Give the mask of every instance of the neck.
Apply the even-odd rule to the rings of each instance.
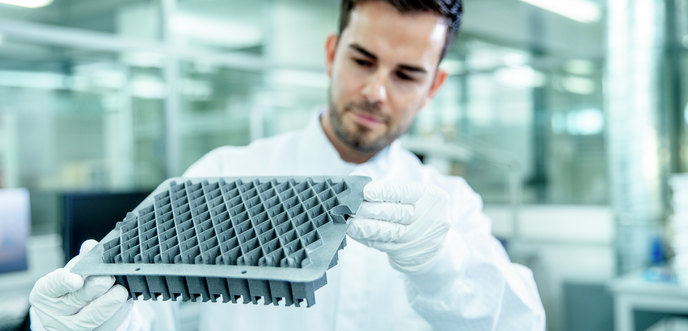
[[[333,128],[330,119],[329,109],[326,109],[320,120],[324,132],[328,139],[340,155],[341,159],[347,162],[358,164],[364,163],[371,159],[377,153],[362,153],[353,149],[347,145],[338,137]]]

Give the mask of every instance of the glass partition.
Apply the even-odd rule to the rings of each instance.
[[[46,6],[32,9],[0,4],[0,70],[2,129],[2,185],[7,187],[26,186],[43,190],[94,189],[113,190],[155,186],[169,175],[177,175],[211,149],[224,145],[246,145],[253,140],[303,128],[326,103],[329,83],[324,73],[324,44],[328,34],[337,31],[339,2],[312,0],[262,0],[248,4],[239,1],[169,0],[162,11],[162,1],[127,0],[123,1],[43,0]],[[441,66],[452,74],[434,101],[420,113],[408,136],[435,139],[477,152],[478,157],[447,161],[423,160],[450,174],[464,176],[487,203],[503,203],[511,199],[504,186],[516,175],[524,190],[521,200],[527,203],[608,204],[605,140],[606,127],[602,97],[603,29],[600,1],[590,1],[593,16],[568,16],[515,0],[511,1],[467,1],[460,36]],[[55,41],[37,37],[54,26],[71,28],[59,31]],[[163,22],[169,22],[169,38],[163,38]],[[24,23],[41,23],[16,34]],[[89,37],[101,40],[92,46]],[[488,155],[501,155],[497,162]]]
[[[28,0],[24,1],[14,1],[25,6],[17,6],[0,3],[0,19],[14,20],[29,23],[36,23],[110,34],[135,40],[146,41],[153,41],[161,39],[161,18],[160,2],[156,0],[101,0],[97,1],[81,0]]]
[[[5,39],[0,51],[0,176],[3,187],[26,187],[31,191],[34,220],[34,233],[53,230],[58,202],[50,198],[51,194],[63,191],[84,190],[127,190],[153,187],[165,178],[165,152],[163,118],[164,85],[159,68],[132,66],[123,61],[124,54],[96,52],[70,48],[55,47]],[[43,198],[53,202],[44,204]]]

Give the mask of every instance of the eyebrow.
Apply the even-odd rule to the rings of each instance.
[[[378,59],[375,55],[368,51],[364,48],[356,44],[352,44],[348,46],[350,48],[373,60],[377,60]],[[398,68],[405,70],[423,74],[427,73],[427,72],[424,68],[416,66],[403,64],[398,66],[400,67]]]

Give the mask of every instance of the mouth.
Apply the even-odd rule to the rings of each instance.
[[[355,116],[355,121],[360,124],[365,126],[370,127],[381,125],[385,123],[384,120],[371,114],[359,111],[354,111],[351,113]]]

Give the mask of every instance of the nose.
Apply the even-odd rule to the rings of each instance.
[[[367,85],[363,88],[362,93],[371,103],[380,102],[386,100],[386,94],[385,79],[386,75],[384,74],[382,69],[378,69],[370,78]]]

